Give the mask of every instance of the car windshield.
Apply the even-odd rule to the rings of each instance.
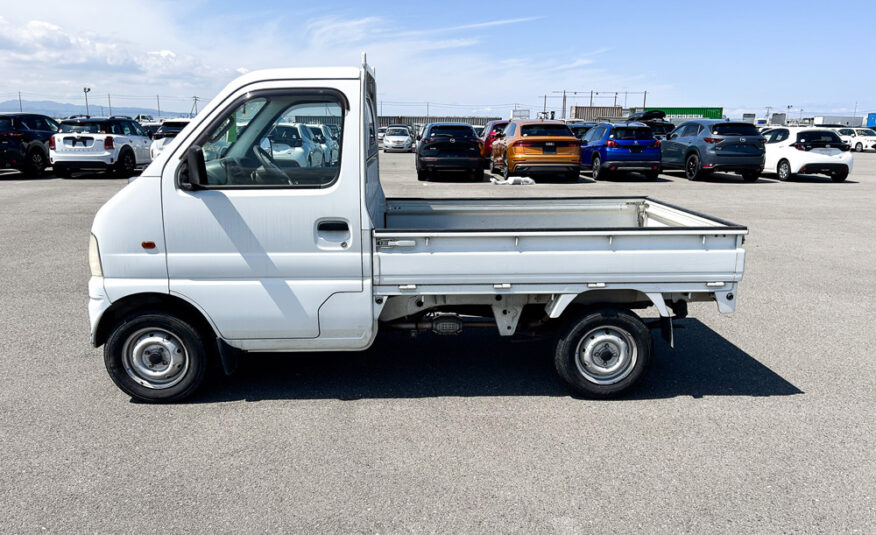
[[[507,123],[505,124],[497,124],[492,126],[491,133],[496,133],[496,134],[504,132],[505,129],[507,125]]]
[[[617,140],[648,140],[653,139],[653,134],[650,128],[640,127],[615,127],[610,137]]]
[[[568,126],[560,124],[532,124],[530,125],[523,125],[521,129],[521,134],[523,137],[532,136],[557,136],[572,137],[573,135]]]
[[[165,122],[158,128],[157,133],[165,135],[174,135],[178,133],[185,127],[187,123],[181,122]]]
[[[712,131],[714,135],[735,136],[755,136],[759,135],[757,128],[754,125],[745,123],[720,123],[712,126]]]
[[[836,133],[825,130],[817,130],[813,131],[808,131],[797,133],[797,142],[800,143],[843,143],[842,142]]]
[[[391,128],[387,130],[385,135],[390,136],[408,136],[409,132],[405,129],[401,128]]]
[[[671,131],[675,128],[675,125],[671,123],[660,123],[656,124],[652,124],[651,127],[652,132],[656,134],[665,134]]]
[[[98,133],[107,132],[108,128],[105,123],[89,122],[85,123],[71,122],[62,122],[60,126],[60,133]]]
[[[271,141],[277,143],[284,143],[289,144],[289,142],[300,139],[300,135],[298,130],[295,126],[281,125],[277,125],[272,131],[270,135],[268,136]]]
[[[430,137],[444,136],[448,136],[456,138],[471,138],[475,137],[474,131],[470,126],[454,125],[439,125],[431,128]]]

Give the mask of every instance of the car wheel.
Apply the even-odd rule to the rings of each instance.
[[[758,180],[760,176],[760,171],[746,171],[741,174],[744,181],[747,182],[754,182]]]
[[[702,171],[700,167],[700,162],[699,158],[696,154],[692,154],[687,157],[685,164],[685,175],[687,179],[693,181],[698,179],[703,175]]]
[[[591,169],[592,173],[592,179],[597,180],[603,178],[603,172],[601,166],[601,159],[599,155],[596,155],[593,157]]]
[[[652,343],[650,332],[641,320],[629,311],[606,309],[588,312],[568,322],[558,333],[554,348],[554,358],[556,370],[574,392],[590,398],[607,398],[616,396],[630,389],[645,373],[651,361]]]
[[[46,166],[46,159],[40,149],[32,149],[27,158],[27,162],[24,171],[27,176],[37,178],[41,177]]]
[[[841,182],[845,181],[849,174],[848,170],[844,170],[846,171],[842,171],[832,174],[831,177],[832,181],[837,182]]]
[[[503,164],[502,175],[504,180],[509,180],[512,175],[510,171],[507,155],[503,158]]]
[[[580,172],[581,171],[570,171],[565,174],[565,179],[570,182],[577,182],[579,178]]]
[[[484,171],[482,168],[480,169],[475,170],[473,174],[474,176],[473,178],[475,182],[483,182],[484,180],[485,174],[484,176]]]
[[[861,152],[863,151],[863,147],[861,143],[857,143],[855,147],[855,151],[857,152]]]
[[[777,170],[777,176],[778,180],[783,181],[787,181],[793,178],[793,174],[791,171],[791,167],[788,161],[783,159],[778,163]]]
[[[130,317],[117,325],[106,342],[104,353],[105,366],[112,380],[120,389],[137,400],[149,402],[178,401],[191,395],[202,384],[208,365],[208,354],[199,332],[190,324],[177,317],[162,312],[149,312]]]
[[[655,181],[658,179],[659,173],[658,171],[648,171],[644,173],[646,179],[650,180]]]
[[[128,150],[123,150],[119,157],[119,158],[113,171],[115,175],[121,178],[126,178],[131,176],[134,172],[136,166],[136,162],[132,151]]]
[[[418,181],[427,181],[429,180],[429,176],[428,172],[419,170],[417,170],[417,175]]]

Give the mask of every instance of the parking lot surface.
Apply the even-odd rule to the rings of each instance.
[[[876,531],[876,331],[876,154],[855,154],[856,168],[845,184],[810,176],[786,184],[769,177],[747,184],[736,175],[719,175],[693,184],[678,174],[663,174],[656,183],[629,177],[594,183],[586,172],[577,184],[543,182],[530,186],[501,186],[453,177],[417,183],[411,154],[380,155],[382,178],[387,196],[432,197],[646,195],[748,226],[746,270],[736,313],[721,317],[713,304],[693,304],[672,349],[655,337],[655,360],[648,376],[630,397],[610,402],[572,398],[554,373],[549,340],[501,340],[490,332],[468,331],[459,337],[385,335],[366,353],[250,355],[234,377],[213,379],[191,402],[164,406],[133,403],[112,384],[103,367],[102,351],[89,345],[87,313],[87,240],[94,212],[126,182],[102,177],[26,180],[16,173],[0,174],[0,341],[0,532],[83,532],[283,531],[292,532],[736,533],[793,532],[854,533]]]

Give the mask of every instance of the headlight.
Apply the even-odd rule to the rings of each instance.
[[[91,233],[89,243],[89,253],[88,251],[90,269],[92,277],[102,277],[102,269],[100,259],[98,243],[94,235]]]

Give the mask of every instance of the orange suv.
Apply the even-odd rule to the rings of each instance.
[[[577,181],[580,171],[580,142],[565,123],[557,121],[535,120],[516,120],[510,122],[492,145],[491,156],[489,164],[491,172],[501,171],[504,178],[514,175],[535,175],[539,174],[561,176],[569,180]]]

